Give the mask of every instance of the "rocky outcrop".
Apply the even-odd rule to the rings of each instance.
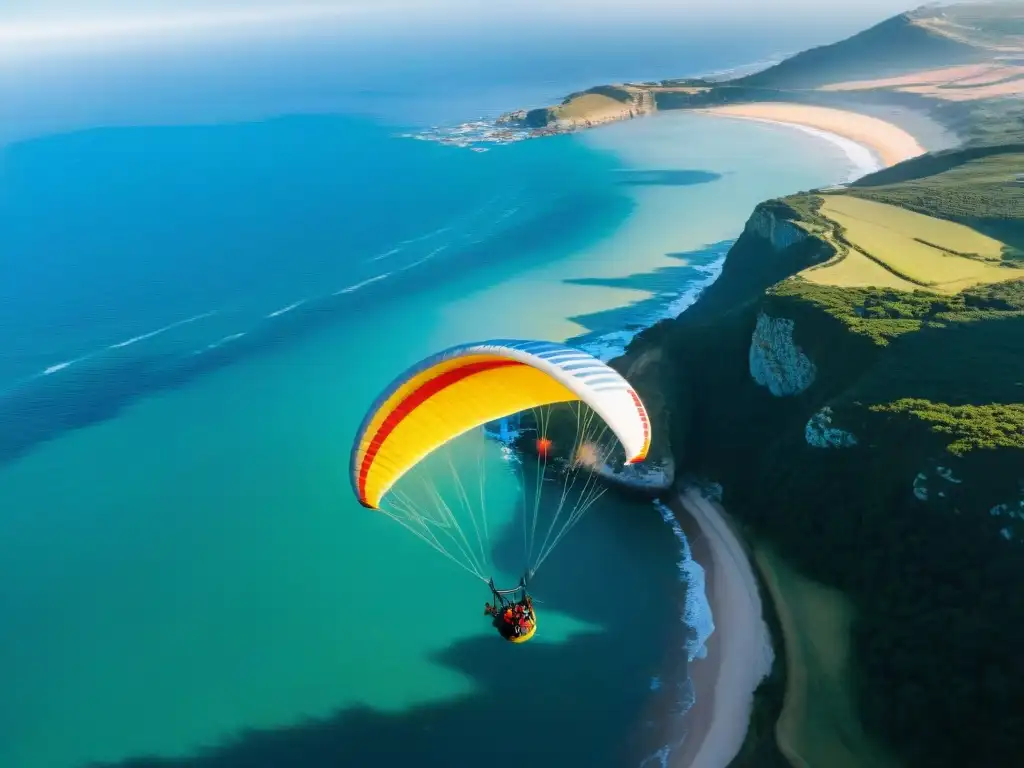
[[[532,129],[544,129],[554,122],[554,109],[546,107],[542,107],[529,110],[517,110],[500,115],[494,122],[499,126]]]
[[[805,439],[808,445],[818,448],[837,448],[852,447],[858,444],[857,438],[850,432],[832,426],[833,411],[830,406],[825,406],[810,418],[805,427]]]
[[[631,119],[653,113],[657,109],[653,95],[649,88],[634,86],[598,86],[586,91],[572,94],[558,105],[527,110],[517,110],[503,114],[495,121],[497,125],[529,129],[533,137],[574,131]]]
[[[792,396],[805,391],[810,387],[816,377],[816,367],[807,355],[796,345],[793,336],[795,322],[785,318],[773,318],[762,312],[758,316],[749,351],[749,367],[750,375],[758,385],[765,387],[776,397]]]
[[[523,109],[517,110],[500,115],[495,121],[496,124],[501,125],[520,125],[525,121],[527,114],[527,110]]]
[[[1000,529],[1000,534],[1006,541],[1024,541],[1024,480],[1020,480],[1019,485],[1020,491],[1018,500],[1003,503],[993,506],[988,512],[993,518],[998,518],[1006,524]]]
[[[912,484],[912,490],[915,497],[920,501],[928,501],[932,499],[944,499],[948,497],[949,485],[960,485],[963,481],[956,476],[950,468],[942,466],[935,467],[918,472]]]
[[[776,252],[783,250],[804,240],[809,236],[807,232],[791,221],[780,217],[774,212],[763,206],[758,206],[748,220],[745,227],[746,231],[768,241]]]

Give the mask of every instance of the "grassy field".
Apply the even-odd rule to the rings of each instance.
[[[809,282],[821,285],[830,285],[842,287],[870,287],[891,288],[896,290],[911,291],[921,287],[898,276],[856,250],[851,250],[825,265],[807,270],[800,275]]]
[[[857,717],[850,681],[851,624],[854,610],[842,593],[809,580],[794,571],[769,548],[759,545],[755,557],[769,589],[782,626],[787,662],[787,681],[783,710],[776,727],[776,738],[780,750],[795,768],[863,768],[886,768],[897,764],[866,736]]]
[[[910,290],[919,288],[950,294],[978,285],[1024,278],[1024,269],[1010,267],[1004,261],[1005,244],[963,225],[896,206],[848,195],[824,195],[819,213],[839,226],[846,256],[826,266],[808,271],[804,276],[812,282],[851,287],[889,287]]]
[[[1024,174],[1024,153],[1021,145],[1013,144],[1000,151],[997,146],[984,150],[987,154],[976,156],[967,151],[959,151],[907,163],[867,177],[847,189],[846,194],[878,202],[891,204],[932,216],[960,223],[987,234],[1005,243],[1004,258],[1024,260],[1024,185],[1015,181],[1017,174]]]
[[[570,99],[567,103],[552,108],[553,116],[556,120],[598,120],[606,118],[610,115],[616,115],[629,111],[630,105],[605,95],[594,93],[587,93]]]

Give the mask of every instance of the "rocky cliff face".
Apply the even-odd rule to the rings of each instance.
[[[988,513],[1001,523],[1000,534],[1006,540],[1024,544],[1024,477],[1018,481],[1018,498],[992,506]]]
[[[517,110],[501,115],[496,120],[497,124],[535,130],[534,135],[569,132],[636,118],[656,112],[656,106],[652,92],[648,89],[637,87],[600,86],[589,90],[572,95],[559,105],[528,110]],[[617,94],[617,98],[607,95],[609,92]]]
[[[776,397],[791,396],[805,391],[813,383],[816,373],[815,365],[810,359],[795,343],[793,335],[795,321],[784,318],[774,318],[762,312],[758,315],[752,338],[748,355],[750,375],[757,384],[765,387]]]
[[[777,252],[804,241],[808,237],[808,233],[792,221],[781,218],[777,213],[764,206],[758,206],[748,220],[744,230],[765,240],[770,244],[771,249]]]
[[[833,426],[833,409],[829,406],[824,406],[809,419],[804,429],[805,439],[808,445],[817,448],[839,448],[856,446],[858,442],[856,436],[845,430]]]

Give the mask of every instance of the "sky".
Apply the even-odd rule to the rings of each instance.
[[[504,3],[487,0],[19,0],[0,4],[0,46],[59,48],[150,35],[161,37],[232,33],[251,33],[291,25],[297,30],[304,25],[331,24],[346,28],[371,27],[417,18],[440,27],[463,24],[511,23],[517,26],[575,20],[596,24],[647,18],[700,22],[728,21],[738,15],[768,17],[848,19],[869,24],[917,4],[906,0],[694,0],[514,0]]]

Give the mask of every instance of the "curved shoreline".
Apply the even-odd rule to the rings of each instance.
[[[839,183],[849,183],[865,175],[882,169],[886,165],[880,152],[870,146],[834,132],[796,122],[756,117],[743,117],[727,115],[717,115],[719,116],[776,126],[794,130],[819,138],[839,148],[846,156],[852,166],[848,176]]]
[[[879,161],[881,167],[891,166],[925,153],[925,149],[916,138],[903,129],[889,122],[854,111],[784,102],[754,102],[691,110],[697,113],[720,117],[757,121],[771,124],[793,126],[829,139],[841,146],[851,142],[865,148]]]

